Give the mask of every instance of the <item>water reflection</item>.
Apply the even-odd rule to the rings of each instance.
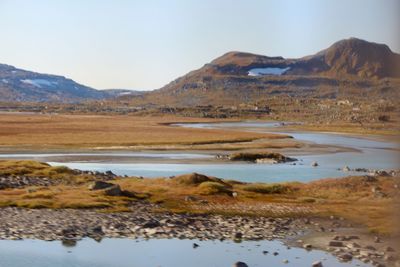
[[[285,266],[308,267],[315,261],[322,261],[324,267],[334,266],[339,267],[360,266],[364,267],[371,266],[356,260],[346,263],[340,262],[334,257],[328,253],[317,250],[308,251],[300,248],[293,248],[289,249],[279,241],[245,241],[241,243],[235,243],[231,241],[210,241],[167,239],[138,240],[124,239],[104,239],[100,244],[90,239],[85,239],[78,242],[78,246],[66,247],[57,242],[50,242],[34,240],[14,241],[0,240],[0,266],[15,267],[72,267],[115,267],[154,266],[173,267],[188,266],[192,267],[217,266],[232,266],[233,262],[241,261],[246,262],[250,267],[257,266]],[[197,247],[192,246],[196,243]]]

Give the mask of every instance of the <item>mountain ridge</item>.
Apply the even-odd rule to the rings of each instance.
[[[345,92],[344,87],[351,88],[347,91],[363,93],[373,91],[377,96],[381,92],[398,93],[398,81],[400,77],[400,54],[393,53],[388,46],[384,44],[375,43],[355,38],[349,38],[337,42],[313,55],[297,58],[286,58],[279,56],[269,56],[237,51],[230,51],[215,59],[196,70],[191,71],[156,90],[148,92],[129,92],[123,89],[99,90],[80,84],[63,76],[44,74],[18,69],[10,65],[0,64],[0,101],[65,102],[76,102],[107,99],[116,97],[118,101],[123,101],[140,105],[150,104],[161,105],[194,105],[228,103],[226,104],[254,101],[259,97],[267,97],[272,95],[283,94],[321,97],[325,96],[336,97],[339,91]]]
[[[308,97],[336,97],[350,94],[362,96],[369,95],[380,96],[391,96],[399,94],[400,62],[400,55],[392,52],[386,45],[368,42],[357,38],[352,38],[339,41],[313,55],[300,58],[288,59],[278,56],[267,56],[236,51],[226,53],[200,68],[192,71],[176,79],[159,89],[136,97],[120,97],[121,101],[139,105],[171,105],[182,106],[205,105],[236,105],[242,103],[253,102],[279,95],[301,96]]]

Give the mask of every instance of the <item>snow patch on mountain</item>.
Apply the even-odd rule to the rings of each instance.
[[[21,82],[32,85],[39,88],[42,88],[43,86],[48,87],[53,87],[57,85],[59,83],[56,81],[51,81],[44,79],[22,79]]]
[[[271,75],[281,75],[290,69],[290,67],[284,68],[268,67],[266,68],[254,68],[248,71],[248,75],[250,76],[254,76]]]

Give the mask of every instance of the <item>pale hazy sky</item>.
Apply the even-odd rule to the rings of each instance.
[[[308,55],[327,47],[337,40],[350,37],[355,37],[386,44],[395,52],[400,53],[400,0],[215,0],[33,0],[0,0],[0,62],[29,70],[66,76],[86,85],[99,89],[110,88],[155,89],[229,51],[244,51],[272,56],[297,57]]]

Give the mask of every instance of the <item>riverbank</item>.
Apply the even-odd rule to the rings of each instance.
[[[74,170],[63,167],[53,167],[43,163],[28,161],[2,161],[0,165],[1,188],[0,193],[0,239],[78,240],[89,237],[99,240],[103,238],[178,238],[208,240],[250,240],[279,239],[291,245],[308,249],[317,248],[330,251],[342,258],[357,257],[366,262],[395,262],[399,249],[393,244],[399,237],[396,217],[399,206],[399,179],[397,171],[393,175],[363,176],[321,180],[309,183],[283,183],[277,184],[247,183],[196,174],[192,174],[154,179],[117,176],[110,172],[105,173]],[[359,235],[359,240],[347,239],[341,236],[349,235],[349,231],[354,235]],[[382,242],[375,243],[373,236],[378,236]],[[396,251],[386,251],[388,245]],[[343,243],[329,243],[336,240]]]
[[[130,150],[134,151],[145,150],[208,151],[227,151],[249,149],[283,149],[292,150],[301,149],[306,151],[310,149],[319,150],[329,149],[329,147],[311,145],[291,138],[290,132],[307,130],[311,131],[340,132],[348,134],[360,134],[364,137],[377,138],[371,134],[383,134],[379,138],[391,141],[395,140],[398,133],[395,129],[388,132],[385,124],[376,124],[371,131],[358,125],[346,124],[323,125],[308,123],[286,123],[271,127],[261,132],[253,131],[247,131],[241,127],[230,127],[226,128],[220,127],[216,129],[197,127],[193,128],[176,126],[196,123],[217,124],[223,122],[234,122],[240,124],[238,119],[211,119],[168,116],[133,116],[111,115],[74,115],[1,113],[0,118],[0,150],[4,152],[11,151],[40,151],[44,152],[55,151],[80,151]],[[270,124],[280,124],[271,120]],[[279,133],[287,131],[289,134]],[[360,126],[364,130],[359,130]]]
[[[36,239],[50,241],[60,240],[67,246],[74,246],[81,240],[85,238],[91,238],[99,242],[105,238],[154,239],[194,239],[202,241],[213,240],[225,241],[233,240],[237,242],[260,240],[278,240],[287,245],[287,250],[291,247],[299,247],[310,251],[314,249],[329,251],[341,261],[347,262],[356,259],[375,266],[397,266],[398,254],[397,240],[392,237],[371,235],[362,226],[357,226],[341,218],[333,216],[329,219],[317,218],[280,218],[207,215],[182,214],[172,213],[152,213],[153,205],[140,203],[140,205],[133,205],[130,212],[118,213],[101,213],[90,210],[59,210],[37,209],[32,210],[16,208],[0,208],[0,240]],[[263,254],[276,255],[277,251],[264,250]],[[194,241],[192,245],[195,249],[198,244]]]

